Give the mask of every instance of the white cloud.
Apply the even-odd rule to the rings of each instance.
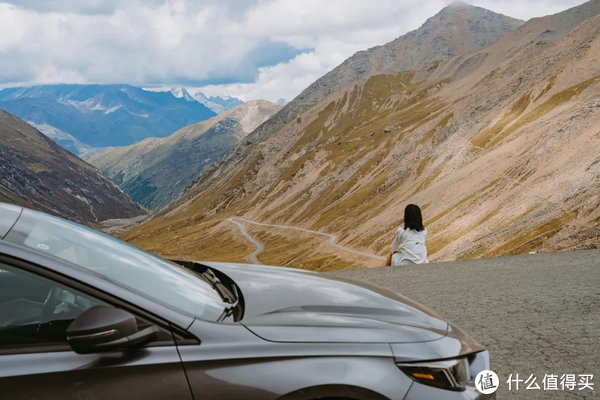
[[[211,95],[231,95],[246,100],[259,97],[274,101],[282,97],[289,101],[310,84],[357,51],[386,43],[407,32],[417,28],[429,17],[451,2],[446,0],[410,1],[393,1],[381,0],[375,3],[362,1],[334,0],[324,2],[313,0],[299,2],[292,0],[277,0],[251,10],[246,19],[246,25],[238,25],[238,29],[250,31],[252,26],[261,27],[254,31],[270,35],[297,47],[307,46],[315,48],[309,53],[300,55],[292,60],[272,67],[262,68],[255,82],[248,84],[210,85],[199,89]],[[584,0],[533,0],[525,3],[520,0],[474,0],[469,3],[525,20],[533,17],[555,13],[584,2]]]
[[[261,98],[276,100],[281,97],[291,99],[309,84],[358,50],[385,43],[417,27],[447,4],[448,0],[376,0],[369,2],[362,0],[206,0],[202,1],[182,0],[44,0],[0,0],[0,85],[69,82],[130,83],[144,85],[175,85],[198,86],[194,82],[216,82],[226,80],[234,83],[223,85],[210,85],[203,88],[208,94],[233,95],[244,99]],[[557,12],[580,3],[584,0],[472,0],[471,3],[523,19]],[[278,46],[269,57],[273,65],[259,66],[264,62],[265,46]],[[306,51],[295,56],[291,48]]]

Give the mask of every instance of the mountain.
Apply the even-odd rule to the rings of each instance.
[[[204,172],[185,192],[180,199],[143,224],[125,233],[124,238],[164,254],[189,256],[195,259],[246,259],[255,245],[245,239],[244,232],[259,240],[265,247],[257,258],[264,262],[323,270],[376,263],[355,250],[385,256],[407,203],[421,204],[430,235],[427,242],[431,261],[570,249],[582,243],[597,243],[600,232],[600,69],[600,0],[593,0],[559,14],[533,19],[486,47],[468,53],[458,47],[444,59],[425,60],[439,56],[436,38],[466,38],[458,43],[479,43],[480,27],[497,19],[479,8],[463,5],[447,8],[416,31],[396,40],[388,49],[404,49],[394,58],[380,47],[354,56],[312,85],[248,137],[235,152]],[[399,46],[422,37],[430,37],[418,50]],[[365,68],[350,68],[363,58],[369,60]],[[498,17],[499,27],[486,31],[503,32],[504,18]],[[391,60],[398,62],[395,68],[410,68],[404,72],[390,69]],[[347,84],[336,83],[335,76]]]
[[[49,138],[62,147],[74,154],[81,155],[101,150],[100,148],[95,148],[87,145],[71,135],[47,124],[37,124],[28,120],[29,124],[33,126]]]
[[[227,110],[237,106],[243,104],[243,101],[237,98],[233,97],[227,97],[213,96],[207,97],[201,92],[196,92],[193,97],[197,101],[204,105],[216,113],[219,114]]]
[[[242,104],[245,102],[237,98],[228,96],[227,97],[213,96],[208,97],[199,91],[192,96],[185,87],[175,87],[170,90],[172,95],[178,98],[184,99],[191,102],[196,101],[202,104],[217,114],[219,114],[227,110]]]
[[[52,136],[55,129],[75,138],[86,146],[95,147],[103,147],[132,144],[148,137],[163,137],[184,126],[207,119],[216,114],[198,102],[190,102],[174,97],[171,93],[146,91],[137,87],[126,85],[69,85],[36,86],[27,88],[8,88],[0,91],[0,108],[35,124]],[[77,147],[72,146],[68,149],[77,151]]]
[[[170,92],[174,97],[178,98],[183,99],[189,102],[193,102],[197,100],[183,87],[175,87],[170,90]]]
[[[317,80],[286,105],[277,115],[255,132],[253,136],[259,137],[276,132],[286,123],[291,121],[323,100],[329,95],[348,85],[378,74],[393,74],[410,70],[417,71],[435,66],[439,62],[456,56],[463,57],[475,51],[483,49],[511,32],[523,23],[523,21],[460,2],[456,2],[446,7],[429,19],[419,28],[381,46],[358,52],[346,60],[340,65]]]
[[[281,108],[267,101],[251,101],[222,113],[210,119],[181,129],[166,138],[150,138],[126,147],[114,147],[101,152],[91,154],[86,159],[114,181],[136,201],[150,209],[159,209],[179,196],[185,187],[209,164],[218,160],[235,148],[246,135],[273,115]]]
[[[93,224],[107,219],[131,217],[143,214],[143,210],[111,182],[102,176],[95,168],[79,159],[57,145],[32,126],[6,112],[0,110],[0,201],[13,203],[40,210],[88,224]]]

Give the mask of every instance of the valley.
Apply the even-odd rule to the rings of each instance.
[[[265,246],[256,257],[263,263],[328,269],[334,257],[339,269],[369,264],[328,247],[321,236],[273,226],[287,226],[335,235],[340,245],[384,258],[406,203],[420,204],[429,233],[428,246],[431,261],[437,261],[568,250],[582,243],[598,243],[600,215],[599,109],[600,73],[596,56],[600,50],[600,2],[594,0],[564,12],[524,23],[499,17],[466,4],[448,7],[425,23],[422,28],[381,47],[357,54],[317,81],[247,137],[236,150],[202,172],[183,193],[181,197],[142,224],[122,234],[125,239],[161,253],[199,256],[203,259],[224,259],[224,248],[235,242],[234,258],[243,260],[255,250],[253,243],[236,239],[241,236],[237,224],[223,224],[229,218],[242,218],[265,225],[245,224],[248,231]],[[445,58],[435,51],[411,53],[406,43],[439,43],[442,37],[449,49]],[[171,236],[182,237],[200,223],[206,228],[194,238],[195,247],[184,241],[170,241]],[[473,24],[487,24],[487,32],[463,24],[465,14]],[[460,46],[457,37],[481,44],[479,48]],[[396,51],[405,56],[401,60],[388,55]]]
[[[85,160],[94,165],[106,176],[110,178],[137,202],[151,210],[160,209],[176,199],[191,182],[209,165],[221,159],[239,145],[250,132],[266,121],[281,108],[268,101],[258,100],[239,105],[205,121],[184,127],[164,138],[149,138],[128,146],[115,147],[83,156]]]
[[[0,91],[0,107],[10,110],[86,161],[60,153],[92,175],[85,182],[85,195],[75,190],[66,168],[48,164],[37,150],[6,151],[4,165],[17,170],[5,172],[3,198],[98,226],[144,248],[169,257],[282,265],[322,271],[382,265],[407,203],[418,204],[423,210],[430,261],[448,261],[537,252],[553,252],[600,245],[600,87],[600,0],[592,0],[559,13],[524,21],[461,2],[449,5],[423,23],[421,27],[387,43],[359,51],[309,85],[285,106],[262,100],[243,101],[232,96],[210,96],[178,86],[166,92],[127,85],[63,84],[8,88]],[[42,175],[50,173],[52,182],[66,182],[68,186],[50,196],[37,186]],[[65,199],[60,207],[52,205],[52,198]],[[104,189],[86,187],[91,180]]]

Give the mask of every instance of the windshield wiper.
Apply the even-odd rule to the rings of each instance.
[[[226,285],[221,282],[219,278],[215,275],[213,271],[209,269],[207,269],[201,273],[200,272],[200,276],[216,290],[224,301],[229,304],[236,304],[237,306],[239,295],[238,297],[237,289],[233,285],[233,290],[229,289]]]
[[[217,322],[221,322],[231,315],[234,310],[238,307],[239,303],[239,294],[237,293],[237,289],[234,285],[233,287],[233,291],[236,297],[236,301],[232,303],[231,302],[229,306],[225,307],[222,313],[217,320]]]
[[[226,305],[221,315],[218,317],[217,322],[221,322],[231,315],[234,310],[240,305],[239,302],[240,296],[237,288],[235,284],[231,284],[230,287],[222,282],[209,267],[201,272],[196,269],[195,263],[184,261],[175,261],[178,263],[194,270],[199,277],[210,285],[220,296]]]

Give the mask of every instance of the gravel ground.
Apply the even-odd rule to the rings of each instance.
[[[492,368],[500,377],[501,387],[497,393],[499,399],[585,399],[600,398],[600,276],[600,250],[583,250],[570,252],[503,257],[473,261],[436,263],[406,267],[351,270],[333,274],[365,281],[385,287],[406,295],[436,310],[464,329],[492,352]],[[542,378],[547,374],[574,374],[593,374],[594,390],[553,392],[540,390],[525,390],[522,383],[518,391],[509,391],[507,381],[510,374],[519,374],[519,378],[527,378],[532,374],[537,377],[537,383],[543,388]]]

